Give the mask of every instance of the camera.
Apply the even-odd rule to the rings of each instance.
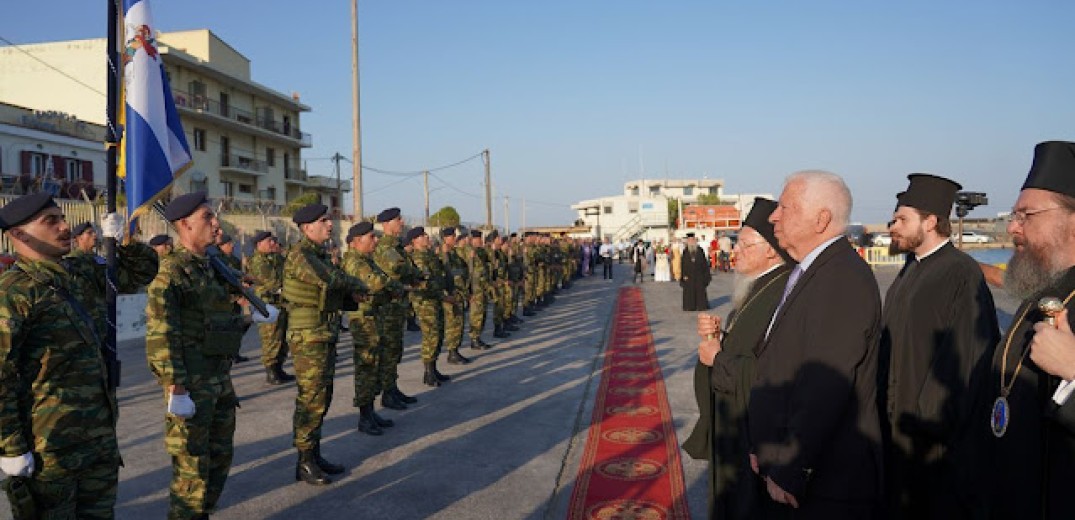
[[[986,193],[978,192],[957,192],[955,202],[957,217],[962,218],[966,217],[973,208],[988,204],[988,198]]]

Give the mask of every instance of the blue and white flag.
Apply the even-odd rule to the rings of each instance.
[[[166,193],[174,178],[190,167],[193,159],[176,109],[155,36],[156,32],[148,0],[124,0],[124,47],[121,56],[124,67],[125,129],[121,153],[122,157],[119,175],[125,179],[128,213],[130,223],[151,204]]]

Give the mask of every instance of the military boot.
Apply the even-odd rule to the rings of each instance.
[[[421,329],[416,319],[412,317],[407,319],[406,326],[406,331],[420,331]]]
[[[364,433],[371,435],[378,436],[384,434],[380,426],[373,416],[373,405],[365,405],[360,407],[360,414],[358,422],[358,431]]]
[[[280,379],[274,367],[266,367],[266,383],[275,386],[281,385],[285,382]]]
[[[314,450],[300,450],[295,473],[295,479],[312,485],[328,485],[333,481],[326,475],[318,465],[315,457]]]
[[[479,338],[472,338],[470,342],[470,348],[474,350],[486,350],[491,347],[487,344],[486,344]]]
[[[495,326],[493,337],[501,339],[509,338],[511,336],[504,329],[503,323]]]
[[[447,382],[451,380],[450,376],[444,374],[439,372],[437,368],[437,362],[435,359],[432,363],[433,371],[434,376],[441,382]]]
[[[387,419],[383,418],[377,414],[372,405],[370,405],[370,414],[375,423],[381,428],[385,428],[394,426],[394,421]]]
[[[280,363],[277,363],[271,367],[275,374],[277,379],[283,383],[295,381],[295,376],[284,372]]]
[[[509,322],[510,322],[515,325],[521,325],[525,323],[523,319],[522,321],[516,314],[512,314],[509,318]]]
[[[397,410],[406,410],[407,408],[406,404],[402,401],[393,393],[389,391],[384,391],[381,398],[382,406],[385,408]]]
[[[450,364],[467,364],[471,361],[466,358],[459,353],[458,349],[449,350],[447,361]]]
[[[428,386],[435,387],[439,387],[441,384],[440,380],[435,375],[432,362],[424,362],[425,371],[423,377],[423,383]]]
[[[418,399],[414,397],[405,394],[396,387],[394,386],[389,390],[394,393],[399,400],[406,404],[413,404],[418,402]]]
[[[324,472],[331,475],[342,474],[345,470],[344,465],[334,464],[328,461],[321,456],[320,445],[319,443],[315,446],[314,453],[315,461],[318,467]]]
[[[528,305],[523,307],[523,316],[532,317],[530,316],[535,316],[536,314],[530,305]]]
[[[504,331],[509,332],[515,332],[520,330],[520,328],[512,323],[511,324],[510,320],[506,320],[503,325],[503,327]]]

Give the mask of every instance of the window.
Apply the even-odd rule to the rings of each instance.
[[[718,195],[718,187],[714,186],[708,188],[708,194],[713,195]]]
[[[74,159],[67,159],[64,161],[65,165],[65,178],[67,182],[76,182],[82,180],[82,162]]]
[[[272,148],[266,148],[266,164],[271,167],[275,166],[275,150]]]
[[[225,181],[221,181],[221,185],[224,197],[234,197],[234,186],[232,182]]]
[[[629,213],[637,213],[639,209],[639,203],[636,201],[629,201],[628,204],[628,209]]]
[[[48,166],[48,155],[36,153],[31,153],[30,158],[29,171],[27,172],[37,176],[42,175],[46,173]]]
[[[192,192],[207,191],[207,179],[203,179],[199,181],[197,180],[190,180],[190,191]]]
[[[220,115],[224,117],[229,117],[229,113],[230,101],[228,94],[224,92],[220,92]]]
[[[194,147],[196,151],[206,151],[206,130],[198,128],[193,128],[193,135]]]
[[[610,205],[608,206],[604,206],[603,211],[604,209],[604,214],[612,214],[613,210],[612,206]]]
[[[650,195],[659,195],[661,187],[659,186],[650,186],[649,189]]]
[[[683,188],[683,195],[686,196],[692,196],[694,191],[694,186],[687,186]]]
[[[269,186],[265,191],[265,198],[269,200],[275,201],[276,197],[276,187],[274,186]]]
[[[639,187],[635,186],[631,188],[631,195],[636,196],[638,196],[640,192]]]
[[[197,109],[208,110],[208,104],[207,89],[205,84],[199,81],[193,81],[189,83],[189,88],[192,99],[192,106]]]
[[[239,184],[239,193],[246,194],[252,194],[253,192],[253,185],[247,184]]]

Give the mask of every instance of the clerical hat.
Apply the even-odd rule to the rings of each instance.
[[[1033,162],[1026,179],[1021,189],[1036,188],[1075,197],[1075,143],[1063,141],[1046,141],[1035,146]]]
[[[370,222],[366,221],[362,221],[349,228],[346,238],[346,242],[350,243],[354,238],[366,235],[374,231],[374,225]]]
[[[382,223],[390,221],[400,216],[401,213],[399,207],[393,207],[384,210],[377,215],[376,219],[378,223]]]
[[[164,216],[167,221],[172,222],[179,220],[188,216],[193,213],[196,209],[207,202],[207,192],[202,191],[188,193],[174,198],[167,204],[164,212]]]
[[[897,206],[908,206],[941,217],[949,216],[958,191],[963,187],[959,184],[946,178],[930,174],[920,173],[908,174],[909,184],[907,190],[897,197],[898,201]]]
[[[747,216],[743,222],[743,226],[752,228],[762,236],[785,261],[792,261],[790,256],[784,249],[780,247],[776,237],[773,224],[769,222],[770,215],[775,211],[778,206],[778,202],[762,197],[755,197],[753,205]]]
[[[328,212],[328,207],[322,204],[314,203],[303,207],[294,213],[292,221],[296,224],[299,225],[311,223],[319,219]]]
[[[695,238],[695,233],[691,232],[690,232],[686,234],[686,238]]]
[[[92,223],[88,222],[83,222],[74,227],[71,233],[72,238],[77,237],[81,235],[89,230],[93,229]]]

